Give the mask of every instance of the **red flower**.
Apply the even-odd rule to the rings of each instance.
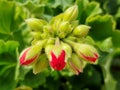
[[[59,71],[64,69],[65,65],[66,65],[65,58],[65,51],[63,49],[62,51],[58,57],[57,58],[53,52],[51,52],[52,61],[51,59],[50,64],[50,66],[54,69]]]
[[[36,55],[33,57],[29,59],[26,59],[26,56],[30,49],[31,48],[27,48],[21,53],[20,58],[20,64],[23,65],[27,65],[31,64],[34,60],[37,60],[35,59],[39,56],[37,55]]]

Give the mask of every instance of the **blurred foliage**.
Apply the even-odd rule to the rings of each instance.
[[[56,90],[119,90],[120,88],[120,0],[0,0],[0,90]],[[50,72],[50,70],[45,70],[45,72],[40,73],[36,75],[32,74],[31,67],[23,67],[19,65],[19,54],[25,47],[29,46],[32,39],[30,30],[25,23],[25,19],[33,17],[40,18],[44,19],[49,21],[52,17],[62,12],[67,8],[72,5],[75,5],[73,4],[77,4],[79,8],[79,13],[78,17],[80,25],[81,24],[86,24],[92,27],[90,31],[89,36],[93,38],[95,43],[95,45],[98,49],[100,54],[100,57],[97,65],[90,65],[88,64],[84,70],[85,71],[78,76],[74,76],[69,72],[65,71],[65,70],[60,72],[54,71]]]

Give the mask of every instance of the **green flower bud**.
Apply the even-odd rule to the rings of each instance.
[[[48,64],[48,62],[47,58],[45,54],[44,54],[40,55],[40,56],[37,61],[37,63],[36,61],[34,65],[33,66],[33,73],[35,74],[39,73],[43,71],[47,68]]]
[[[51,27],[52,25],[52,30],[56,33],[57,33],[61,22],[63,17],[63,14],[60,14],[58,15],[53,18],[52,19],[50,22]]]
[[[61,38],[65,38],[66,35],[72,31],[72,29],[70,23],[67,21],[63,21],[65,22],[61,22],[59,28],[59,37]]]
[[[53,50],[54,46],[55,45],[50,44],[52,45],[48,44],[50,45],[46,45],[45,50],[45,52],[49,60],[51,59],[50,52]]]
[[[87,61],[92,63],[96,62],[97,58],[98,60],[99,55],[97,51],[93,46],[86,44],[81,44],[73,42],[69,40],[66,40],[64,41],[68,43],[73,47],[74,51],[79,55],[77,56],[81,56],[79,57]]]
[[[87,35],[89,31],[90,27],[86,25],[80,25],[76,27],[73,31],[73,35],[80,37],[83,37]]]
[[[79,21],[77,20],[70,22],[71,24],[72,30],[79,25]]]
[[[58,19],[62,21],[63,17],[63,13],[61,14],[60,14],[52,18],[52,20],[50,21],[50,25],[51,24],[55,23]]]
[[[97,51],[93,46],[85,44],[76,44],[74,47],[75,52],[83,59],[87,61],[92,63],[96,62],[97,58],[98,60],[99,55]]]
[[[42,39],[48,38],[52,36],[53,35],[52,28],[50,25],[47,25],[43,27],[43,33],[41,35]]]
[[[67,21],[65,22],[61,22],[60,27],[59,25],[60,29],[59,27],[60,32],[67,32],[69,30],[70,26],[69,22]]]
[[[62,49],[65,50],[66,54],[66,60],[71,57],[72,53],[72,49],[68,44],[61,42]]]
[[[55,43],[55,39],[53,38],[49,38],[47,42],[47,46],[49,44],[54,44]]]
[[[58,32],[58,31],[61,21],[62,20],[58,18],[58,20],[54,20],[56,21],[52,24],[52,29],[55,34],[59,33]]]
[[[30,50],[29,51],[26,56],[26,59],[29,59],[33,57],[37,54],[41,54],[40,53],[43,47],[46,42],[46,40],[42,40],[44,41],[38,41],[35,45],[31,46]]]
[[[67,21],[71,21],[76,19],[78,15],[78,6],[76,5],[73,6],[67,9],[64,13],[63,20]]]
[[[39,39],[37,40],[41,39],[41,35],[42,33],[38,31],[36,32],[32,32],[32,35],[34,39]]]
[[[83,70],[83,66],[81,65],[83,65],[82,61],[77,55],[73,53],[71,57],[67,62],[67,69],[74,73],[74,74],[79,75],[79,72],[80,74]]]
[[[43,26],[47,24],[47,22],[43,20],[34,18],[30,18],[26,20],[26,22],[33,30],[37,31],[41,31],[43,28]]]

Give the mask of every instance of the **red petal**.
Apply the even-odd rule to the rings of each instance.
[[[80,53],[84,59],[85,58],[87,60],[92,61],[90,62],[95,62],[98,58],[98,54],[95,53],[93,57],[84,55],[83,53]]]
[[[62,51],[58,58],[57,58],[53,52],[51,52],[52,60],[50,62],[50,66],[54,69],[59,71],[60,70],[64,69],[65,65],[66,65],[65,58],[65,51],[63,49]]]
[[[62,51],[58,58],[59,61],[64,61],[65,59],[65,51],[63,49]]]

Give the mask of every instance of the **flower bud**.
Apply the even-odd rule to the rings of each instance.
[[[40,53],[38,53],[32,57],[28,59],[26,59],[26,55],[27,57],[29,50],[30,52],[31,47],[28,47],[30,48],[26,48],[25,51],[24,49],[20,55],[19,60],[20,58],[20,64],[23,65],[28,65],[32,63],[38,58],[39,54]]]
[[[64,13],[63,20],[67,21],[71,21],[76,19],[78,15],[78,6],[76,5],[73,6],[67,9]]]
[[[68,44],[61,42],[62,49],[65,50],[66,54],[66,55],[65,59],[66,57],[65,61],[66,60],[71,57],[72,53],[72,49]]]
[[[61,22],[59,28],[60,26],[59,31],[62,32],[66,32],[70,29],[70,25],[68,21],[64,21],[66,22]]]
[[[67,69],[68,69],[74,73],[74,74],[79,75],[79,73],[83,71],[82,65],[82,61],[77,55],[73,53],[71,57],[67,62]]]
[[[48,23],[47,22],[43,20],[34,18],[30,18],[26,20],[26,22],[33,30],[37,31],[41,31],[44,25]]]
[[[48,65],[48,61],[45,54],[44,54],[40,55],[40,56],[37,61],[38,62],[34,62],[36,63],[33,65],[33,73],[36,74],[41,72],[46,69]]]
[[[83,59],[93,63],[97,60],[99,56],[97,51],[93,46],[85,44],[78,44],[74,46],[74,49],[77,54],[80,55],[81,59],[82,57]]]
[[[73,31],[73,35],[80,37],[83,37],[87,35],[89,31],[90,27],[86,25],[80,25],[76,27]]]
[[[54,69],[59,71],[64,69],[64,68],[66,64],[65,59],[65,55],[66,55],[64,50],[63,49],[57,58],[57,54],[56,56],[54,52],[51,52],[51,58],[52,58],[50,62],[50,66]]]
[[[42,40],[44,41],[40,41],[36,42],[36,44],[32,46],[31,47],[31,48],[27,54],[26,59],[30,59],[31,58],[37,54],[41,54],[40,53],[43,47],[46,42],[46,40]]]
[[[32,36],[33,34],[34,39],[39,39],[37,40],[41,39],[41,35],[42,33],[38,31],[36,32],[32,32]]]
[[[89,62],[93,63],[98,59],[99,55],[97,51],[93,46],[86,44],[81,44],[73,42],[69,40],[65,40],[65,42],[69,43],[73,48],[76,53],[83,59]]]
[[[38,43],[34,45],[28,48],[27,48],[24,50],[23,51],[20,55],[20,64],[23,65],[27,65],[32,64],[35,60],[36,62],[36,60],[38,57],[40,53],[45,42],[45,40],[41,41],[37,42]]]
[[[59,70],[57,71],[63,70],[66,64],[65,60],[66,54],[65,50],[62,49],[60,45],[48,45],[47,47],[46,45],[45,52],[47,55],[50,61],[50,66],[55,70]]]
[[[60,30],[58,30],[62,21],[63,15],[64,14],[60,14],[58,15],[51,19],[53,20],[50,21],[50,25],[52,26],[52,33],[54,33],[54,35],[58,35],[59,31]]]
[[[72,31],[72,29],[70,23],[67,21],[63,21],[65,22],[61,22],[59,26],[59,37],[61,38],[65,38],[66,35]]]

